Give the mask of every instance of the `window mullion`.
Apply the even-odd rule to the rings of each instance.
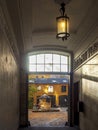
[[[46,68],[45,63],[46,65],[45,60],[46,57],[44,53],[44,73],[45,71],[45,66]]]

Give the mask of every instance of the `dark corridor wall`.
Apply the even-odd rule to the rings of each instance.
[[[1,10],[1,6],[0,9],[0,130],[16,130],[18,128],[19,124],[19,68],[17,64],[15,59],[14,54],[10,45],[9,39],[8,38],[5,32],[5,26],[3,22],[4,22],[2,18],[1,17],[2,15]]]

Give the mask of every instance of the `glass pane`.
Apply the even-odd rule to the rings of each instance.
[[[29,70],[30,72],[35,71],[36,71],[36,65],[29,65]]]
[[[45,54],[45,63],[52,63],[52,54]]]
[[[68,72],[68,65],[61,65],[61,72]]]
[[[60,72],[60,65],[53,65],[53,71],[58,72]]]
[[[45,66],[45,72],[52,72],[52,65],[48,64],[46,65]]]
[[[44,65],[44,54],[41,54],[37,55],[37,63],[43,63]]]
[[[53,55],[53,63],[59,63],[60,65],[60,55],[54,54]]]
[[[34,54],[33,56],[29,56],[29,63],[34,63],[35,65],[36,61],[36,56]]]
[[[68,57],[66,56],[61,56],[61,64],[68,64]]]
[[[42,72],[40,71],[44,72],[44,65],[37,65],[37,71]]]
[[[58,33],[62,33],[65,32],[66,22],[65,18],[62,18],[58,19],[58,25],[57,23],[58,27]]]
[[[67,66],[69,66],[69,62],[68,61],[69,57],[67,56],[56,54],[39,54],[35,55],[29,56],[29,71],[36,72],[36,71],[39,72],[37,71],[42,72],[40,71],[45,72],[43,71],[48,72],[54,72],[52,71],[57,72],[66,72],[71,71],[68,69],[71,69]]]

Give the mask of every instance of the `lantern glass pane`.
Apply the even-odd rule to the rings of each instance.
[[[64,37],[66,33],[69,33],[69,19],[65,17],[66,18],[58,18],[57,21],[57,32],[59,35],[59,37]],[[61,34],[60,35],[60,33],[61,33]]]
[[[57,22],[58,22],[58,33],[62,33],[65,32],[65,25],[66,27],[65,23],[66,25],[65,20],[64,18],[59,18]]]

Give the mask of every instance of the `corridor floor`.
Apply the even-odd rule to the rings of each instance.
[[[67,126],[63,127],[33,127],[23,128],[18,129],[20,130],[80,130],[78,128],[70,127]]]
[[[34,127],[64,127],[66,122],[67,122],[68,117],[67,116],[67,110],[66,109],[68,108],[58,108],[61,110],[58,112],[32,112],[32,110],[29,110],[29,117],[30,125]]]

